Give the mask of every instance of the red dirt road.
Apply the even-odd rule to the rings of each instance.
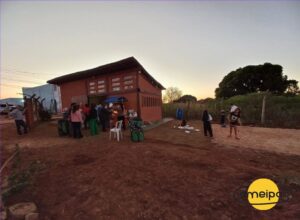
[[[26,136],[19,137],[15,134],[14,125],[1,125],[3,157],[7,158],[11,153],[13,144],[17,142],[21,145],[21,155],[24,166],[34,160],[38,160],[45,165],[45,169],[36,176],[34,185],[15,195],[8,200],[8,205],[18,202],[29,201],[35,202],[39,208],[41,219],[78,219],[82,220],[105,219],[235,219],[300,219],[300,157],[296,155],[281,154],[239,147],[231,148],[211,143],[209,138],[203,138],[202,131],[189,134],[185,133],[181,130],[173,128],[174,122],[170,122],[145,133],[146,139],[141,143],[131,143],[128,132],[123,142],[108,141],[108,133],[102,133],[98,136],[85,138],[78,140],[57,137],[55,124],[45,123],[40,125]],[[246,191],[250,183],[254,180],[261,177],[270,178],[277,183],[282,194],[280,201],[271,211],[258,211],[251,207],[247,201]],[[200,122],[193,122],[192,124],[200,129]]]

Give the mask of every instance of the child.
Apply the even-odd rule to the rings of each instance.
[[[230,112],[228,120],[229,120],[230,126],[230,133],[228,137],[231,137],[232,133],[232,129],[234,129],[235,137],[237,139],[241,139],[238,136],[237,131],[238,133],[237,128],[237,126],[241,124],[240,117],[240,109],[236,106],[235,106],[231,108],[231,112]]]

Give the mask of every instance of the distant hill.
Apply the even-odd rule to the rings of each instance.
[[[23,105],[23,98],[7,98],[5,99],[0,99],[0,103],[2,104],[9,103],[7,104],[19,105]]]

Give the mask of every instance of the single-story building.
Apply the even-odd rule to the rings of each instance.
[[[25,104],[22,102],[24,102],[23,98],[7,98],[3,99],[0,99],[0,104],[7,104],[5,103],[9,104],[17,106],[15,105],[21,105]]]
[[[88,103],[101,104],[109,98],[124,97],[128,100],[124,103],[126,110],[135,110],[144,121],[151,121],[160,120],[162,117],[162,95],[161,91],[165,88],[149,74],[139,62],[134,57],[130,57],[125,59],[87,70],[73,73],[65,75],[49,80],[48,83],[57,85],[60,87],[62,106],[64,108],[69,107],[72,102],[81,103],[83,104]]]

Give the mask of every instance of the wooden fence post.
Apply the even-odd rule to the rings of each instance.
[[[264,125],[265,125],[265,112],[266,98],[267,94],[264,94],[264,96],[262,101],[262,105],[261,120],[261,124]]]

